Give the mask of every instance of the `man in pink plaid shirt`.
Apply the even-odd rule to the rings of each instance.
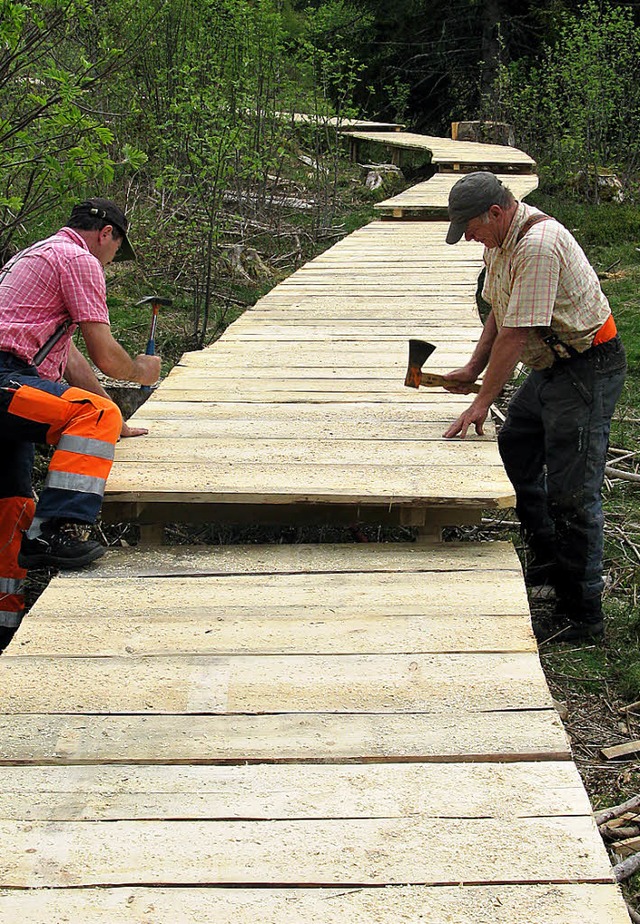
[[[625,379],[626,359],[611,311],[596,274],[575,238],[556,220],[517,200],[492,172],[475,172],[462,177],[450,190],[448,244],[475,240],[485,245],[486,276],[482,295],[492,308],[474,353],[466,365],[448,374],[449,390],[461,393],[484,371],[480,394],[443,435],[465,437],[470,426],[481,434],[490,407],[520,361],[532,371],[511,400],[498,440],[501,456],[516,493],[516,508],[531,557],[526,576],[529,586],[549,585],[556,593],[556,614],[551,626],[533,621],[538,639],[554,638],[559,641],[597,640],[605,634],[602,606],[603,532],[602,487],[611,419]]]
[[[23,582],[27,569],[44,567],[79,568],[100,557],[105,549],[78,529],[94,523],[101,507],[105,483],[114,457],[114,445],[120,436],[141,436],[146,430],[129,428],[99,382],[91,366],[71,340],[74,332],[79,327],[92,361],[110,377],[152,385],[160,374],[160,357],[140,354],[133,358],[112,338],[107,307],[104,267],[115,260],[135,258],[127,236],[128,222],[123,212],[112,201],[94,197],[75,206],[65,228],[21,252],[0,270],[0,435],[3,444],[0,456],[0,650],[6,646],[20,623],[24,610]],[[31,479],[35,442],[55,447],[39,502],[34,503]]]

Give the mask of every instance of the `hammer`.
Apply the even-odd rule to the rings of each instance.
[[[408,387],[412,387],[418,389],[420,385],[425,386],[444,386],[451,383],[443,375],[422,372],[422,367],[426,361],[436,349],[435,345],[425,341],[414,339],[409,339],[409,360],[404,384]],[[480,384],[468,385],[470,391],[476,393],[480,392]]]
[[[160,306],[171,306],[172,300],[168,298],[152,295],[142,299],[135,305],[139,306],[150,303],[152,307],[152,314],[150,332],[145,351],[146,355],[155,355],[155,336],[157,324],[157,320]],[[151,386],[141,385],[140,390],[148,394],[151,390]]]

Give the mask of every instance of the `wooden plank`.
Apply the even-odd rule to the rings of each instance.
[[[364,351],[356,357],[349,350],[333,356],[333,362],[322,363],[325,356],[312,355],[316,352],[312,348],[301,352],[286,370],[282,370],[282,357],[270,356],[266,361],[251,369],[250,376],[255,383],[286,382],[291,380],[308,379],[312,382],[323,380],[345,382],[359,378],[361,390],[371,380],[388,380],[396,385],[403,384],[408,358],[408,349],[400,350],[394,356],[372,355]],[[174,366],[167,380],[174,382],[189,381],[200,382],[202,387],[207,387],[211,379],[228,378],[242,380],[247,378],[247,362],[240,349],[230,352],[217,354],[214,360],[199,364]],[[446,370],[455,368],[467,361],[475,343],[471,336],[467,344],[463,341],[456,344],[457,350],[446,351],[442,350],[429,359],[425,371],[437,368]]]
[[[171,457],[171,463],[213,463],[220,465],[253,462],[258,465],[265,459],[274,464],[286,463],[290,465],[314,463],[350,466],[357,463],[364,457],[369,465],[392,466],[406,464],[432,466],[447,466],[454,470],[458,465],[486,466],[500,463],[496,443],[489,440],[439,440],[416,442],[409,446],[403,441],[380,441],[368,439],[355,441],[299,440],[261,440],[184,438],[177,441],[156,437],[151,439],[122,441],[117,447],[116,456],[119,462],[161,462]]]
[[[516,819],[547,816],[591,816],[590,804],[575,765],[569,761],[498,764],[408,764],[197,766],[140,766],[0,767],[0,819],[24,821],[175,820],[275,820],[309,818],[398,818],[420,816],[432,818],[501,818],[510,826]]]
[[[531,653],[371,655],[315,656],[232,656],[78,657],[71,660],[64,658],[2,656],[0,660],[0,711],[9,714],[92,712],[96,713],[247,714],[295,712],[469,713],[515,709],[549,709],[551,700],[537,656]]]
[[[116,609],[111,612],[118,615],[115,621],[99,623],[90,615],[74,616],[67,621],[31,612],[7,652],[12,656],[57,655],[66,657],[85,656],[88,650],[98,650],[101,655],[122,656],[236,654],[307,654],[392,653],[535,652],[537,647],[527,619],[520,615],[505,615],[489,619],[484,615],[432,616],[426,627],[421,616],[367,616],[363,618],[304,614],[267,616],[245,614],[232,617],[212,613],[183,616],[174,606],[172,613],[135,616]]]
[[[220,468],[194,464],[156,464],[150,469],[145,467],[142,481],[140,465],[121,461],[114,467],[107,483],[105,499],[126,500],[200,502],[278,504],[315,503],[340,503],[397,506],[405,504],[413,506],[428,505],[498,508],[514,506],[513,489],[501,465],[457,467],[454,476],[448,466],[432,466],[428,471],[422,466],[387,467],[360,465],[350,467],[346,481],[343,467],[326,465],[267,465],[237,464]]]
[[[434,395],[430,389],[422,389],[416,393],[418,400],[412,405],[382,405],[370,401],[359,403],[354,402],[296,405],[295,427],[292,426],[290,406],[284,402],[270,403],[215,402],[210,400],[181,402],[177,401],[147,402],[136,413],[133,419],[136,423],[148,422],[155,428],[161,421],[168,421],[177,439],[188,436],[189,425],[193,422],[205,438],[209,431],[224,437],[244,434],[248,426],[250,438],[304,438],[347,439],[355,439],[363,435],[371,439],[419,439],[440,438],[459,407],[442,400],[445,396],[438,393],[438,401],[430,400]],[[471,432],[467,440],[483,439]],[[487,425],[487,434],[494,433],[490,421]],[[160,430],[154,430],[154,434],[161,435]]]
[[[75,576],[53,581],[34,605],[32,612],[51,612],[53,617],[63,620],[90,611],[98,620],[116,611],[122,614],[181,615],[267,615],[271,618],[303,611],[330,616],[331,606],[339,616],[365,617],[369,615],[416,615],[425,617],[480,613],[490,617],[506,613],[528,615],[527,595],[519,570],[440,570],[425,567],[422,571],[353,571],[346,565],[334,572],[330,571],[231,574],[219,574],[211,576],[185,575],[145,579],[133,574],[112,577],[100,582]],[[358,555],[357,551],[346,546],[347,554]]]
[[[381,442],[401,440],[412,445],[407,447],[407,454],[411,456],[413,443],[440,441],[445,430],[454,418],[454,414],[436,414],[436,407],[429,408],[434,420],[423,419],[418,426],[414,423],[393,420],[389,414],[387,421],[379,422],[370,418],[354,419],[349,415],[339,422],[332,413],[324,427],[319,420],[311,420],[305,412],[292,430],[290,408],[286,405],[279,405],[284,410],[281,419],[256,419],[256,413],[266,405],[256,403],[242,406],[247,410],[246,415],[233,417],[229,412],[226,418],[211,419],[205,414],[210,404],[187,402],[180,405],[185,410],[168,417],[159,416],[157,404],[152,408],[145,405],[129,422],[134,425],[147,428],[149,432],[144,441],[169,438],[173,441],[199,437],[203,440],[278,440],[286,442],[302,439],[315,439],[334,446],[344,441],[357,441],[361,439],[364,447],[371,439]],[[468,442],[485,441],[494,438],[493,428],[485,425],[485,435],[467,434]],[[228,402],[224,407],[233,409],[237,406]],[[327,405],[312,405],[322,410]],[[160,407],[167,406],[172,402],[162,402]],[[363,437],[365,426],[367,439]]]
[[[0,715],[0,764],[101,764],[250,763],[399,761],[474,761],[571,760],[567,736],[554,708],[542,709],[469,713],[379,714],[340,715],[325,713],[225,716],[192,714],[186,723],[183,715],[90,715],[28,714]]]
[[[358,394],[366,396],[375,395],[377,401],[396,398],[416,401],[416,390],[407,390],[404,384],[404,369],[403,374],[396,377],[376,378],[367,379],[365,374],[357,376],[356,380],[345,378],[312,378],[306,375],[284,379],[265,377],[248,382],[243,382],[241,376],[231,375],[227,380],[202,374],[169,376],[162,384],[154,396],[171,392],[206,391],[209,400],[218,399],[219,395],[233,395],[237,398],[255,396],[313,394],[335,394],[339,399],[349,395]],[[458,398],[462,408],[472,400],[468,395],[453,395],[446,393],[447,401]],[[449,365],[442,367],[430,363],[428,371],[433,371],[437,368],[449,369]]]
[[[606,851],[591,817],[521,818],[518,827],[518,844],[515,852],[511,826],[492,819],[439,820],[415,818],[241,822],[174,821],[54,822],[0,822],[0,839],[13,847],[0,855],[0,885],[7,887],[51,887],[55,886],[189,884],[311,885],[466,884],[549,882],[613,882]]]
[[[228,401],[238,403],[255,401],[273,403],[278,400],[291,403],[342,403],[361,400],[374,400],[379,403],[394,404],[416,403],[417,390],[405,388],[403,376],[394,381],[388,380],[373,380],[369,382],[327,381],[309,381],[303,378],[299,380],[291,379],[280,383],[275,380],[267,380],[244,385],[238,382],[226,380],[209,380],[211,384],[194,382],[169,380],[158,388],[154,395],[155,400],[197,400],[200,396],[205,400]],[[432,400],[440,396],[455,407],[454,419],[472,402],[468,395],[449,394],[442,387],[432,388],[421,387],[420,395],[428,393]],[[435,371],[435,367],[431,367],[429,371]]]
[[[140,924],[144,921],[229,924],[282,924],[286,921],[298,924],[394,924],[423,921],[453,924],[512,924],[516,921],[525,921],[529,924],[628,924],[628,914],[618,888],[611,884],[556,884],[500,885],[485,886],[389,886],[381,888],[335,889],[304,889],[144,888],[126,887],[114,888],[52,889],[0,891],[0,924],[14,924],[19,920],[35,924],[50,924],[61,921],[77,924]]]
[[[150,550],[139,546],[124,550],[110,549],[105,557],[87,568],[77,572],[61,572],[49,585],[47,593],[51,594],[61,586],[68,603],[67,588],[71,590],[77,582],[89,580],[93,586],[98,579],[174,576],[204,576],[218,574],[262,574],[297,573],[319,574],[326,572],[362,574],[362,587],[367,588],[370,571],[403,574],[407,572],[456,572],[456,576],[483,571],[504,572],[495,574],[496,589],[512,573],[521,575],[521,565],[513,544],[505,541],[487,542],[463,542],[440,543],[427,547],[412,543],[316,544],[177,546],[166,546]]]

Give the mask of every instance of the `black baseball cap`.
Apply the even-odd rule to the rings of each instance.
[[[446,238],[447,244],[455,244],[461,239],[465,232],[467,223],[472,219],[487,212],[491,205],[496,204],[503,186],[500,180],[492,172],[474,172],[463,176],[451,189],[449,196],[448,209],[450,224]]]
[[[77,204],[73,207],[69,221],[72,227],[75,219],[87,216],[99,218],[109,224],[113,225],[122,236],[122,242],[114,258],[114,262],[136,259],[135,252],[128,238],[127,234],[129,223],[123,211],[112,201],[104,198],[94,197]]]

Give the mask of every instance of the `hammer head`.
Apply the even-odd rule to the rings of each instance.
[[[409,339],[409,357],[407,371],[404,384],[408,387],[419,388],[421,381],[421,374],[423,365],[436,348],[434,345],[425,341],[414,339]]]

